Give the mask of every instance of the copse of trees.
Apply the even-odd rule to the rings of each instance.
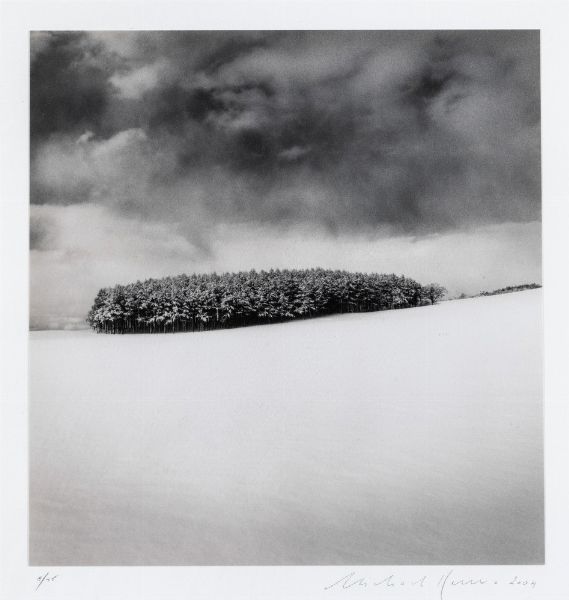
[[[432,283],[424,287],[412,279],[395,275],[354,273],[336,270],[310,269],[306,270],[281,270],[238,272],[240,273],[182,275],[105,288],[99,291],[87,318],[89,324],[96,332],[115,333],[156,333],[198,331],[271,323],[338,313],[354,313],[413,307],[426,303],[434,303],[442,297],[445,289]]]

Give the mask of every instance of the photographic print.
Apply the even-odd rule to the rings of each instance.
[[[544,565],[540,88],[540,35],[538,30],[347,30],[197,31],[31,31],[30,45],[29,565],[93,566],[430,565]]]

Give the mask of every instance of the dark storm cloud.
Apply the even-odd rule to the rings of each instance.
[[[383,226],[398,232],[419,233],[466,228],[479,224],[535,220],[540,215],[539,81],[539,34],[535,32],[171,32],[149,33],[34,34],[31,88],[32,162],[32,203],[102,204],[121,214],[177,224],[186,235],[206,243],[208,227],[221,223],[258,223],[281,228],[309,223],[335,232],[372,232]]]
[[[61,134],[87,126],[99,126],[102,117],[108,107],[109,96],[112,91],[108,79],[116,66],[111,56],[107,55],[101,45],[92,42],[85,33],[31,33],[31,131],[32,141],[53,134]]]

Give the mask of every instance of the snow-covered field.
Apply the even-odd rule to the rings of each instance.
[[[193,334],[108,336],[85,332],[35,332],[30,334],[30,560],[32,564],[86,565],[323,564],[524,564],[544,562],[543,511],[541,289],[506,295],[451,302],[416,309],[334,317],[269,326]]]

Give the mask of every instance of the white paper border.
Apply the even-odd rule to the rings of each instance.
[[[447,598],[556,599],[569,598],[568,555],[569,459],[569,434],[567,370],[569,290],[567,273],[569,216],[567,190],[569,155],[567,148],[569,134],[567,69],[569,13],[566,2],[484,2],[462,1],[337,2],[318,0],[163,2],[9,2],[0,0],[1,118],[0,141],[1,173],[0,186],[1,302],[0,306],[1,398],[0,413],[1,473],[0,598],[8,600],[27,598],[87,599],[204,598],[440,598],[440,589],[362,588],[324,590],[324,586],[352,571],[377,579],[393,574],[400,579],[437,578],[449,570],[444,567],[145,567],[40,568],[27,566],[27,390],[29,155],[29,69],[28,50],[29,30],[224,29],[540,29],[542,58],[542,141],[544,253],[546,507],[546,566],[526,567],[495,566],[453,567],[455,576],[500,580],[498,587],[467,587],[449,590]],[[37,577],[48,571],[59,578],[35,591]],[[515,576],[537,581],[535,588],[507,584]]]

